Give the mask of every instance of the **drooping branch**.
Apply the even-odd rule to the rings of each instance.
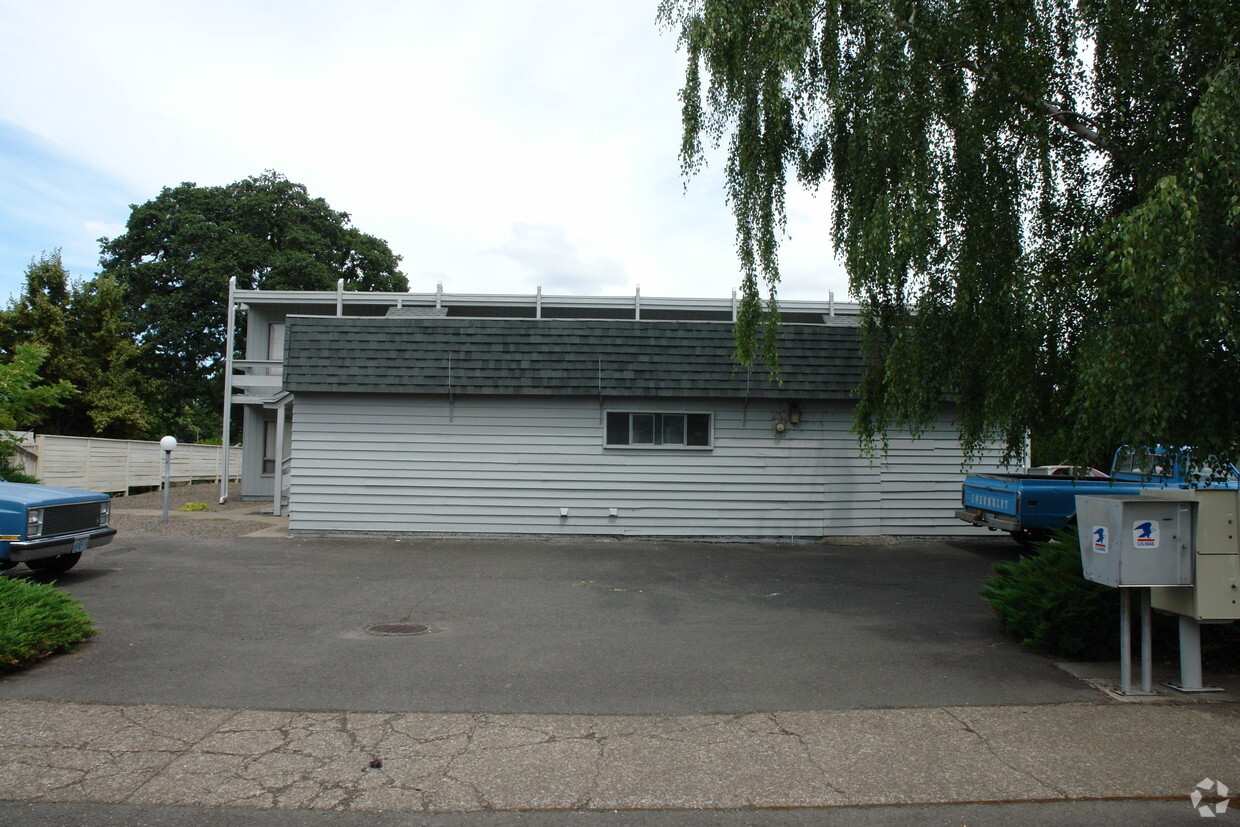
[[[1088,126],[1092,119],[1087,116],[1034,95],[1016,84],[1005,81],[997,71],[972,61],[962,61],[961,65],[982,79],[988,79],[1008,86],[1021,104],[1034,113],[1044,116],[1058,123],[1100,151],[1112,153],[1113,147],[1098,130]]]
[[[1007,81],[997,69],[970,59],[945,62],[939,66],[955,65],[965,69],[979,78],[1007,86],[1020,104],[1032,112],[1056,122],[1098,150],[1113,155],[1114,148],[1100,131],[1090,126],[1093,119],[1088,116],[1030,93],[1017,84]],[[919,36],[915,24],[916,17],[915,11],[906,20],[890,11],[879,11],[877,16],[896,28],[911,40]],[[873,13],[875,4],[869,0],[842,0],[847,3],[853,3]]]

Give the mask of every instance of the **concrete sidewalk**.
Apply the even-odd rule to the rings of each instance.
[[[902,709],[683,716],[612,716],[326,713],[0,701],[0,799],[14,801],[382,812],[580,811],[855,807],[979,802],[1180,801],[1184,815],[1198,818],[1187,797],[1204,778],[1237,784],[1240,711],[1234,703],[1090,704]]]

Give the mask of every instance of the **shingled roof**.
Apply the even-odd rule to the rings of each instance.
[[[284,389],[295,392],[613,396],[744,398],[847,399],[857,384],[862,368],[857,329],[851,326],[785,325],[780,333],[780,384],[771,381],[765,366],[746,370],[733,360],[733,331],[729,323],[539,319],[301,317],[287,318]]]

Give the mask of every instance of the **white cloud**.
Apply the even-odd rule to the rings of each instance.
[[[35,202],[80,261],[93,242],[87,222],[115,228],[128,219],[127,203],[153,198],[162,187],[189,181],[212,186],[274,168],[353,216],[355,226],[389,241],[417,289],[432,289],[439,279],[453,292],[510,292],[553,281],[580,293],[626,292],[639,283],[645,295],[726,296],[738,280],[731,219],[716,168],[683,186],[677,159],[683,56],[675,52],[675,36],[655,27],[656,2],[614,2],[462,0],[249,3],[236,0],[197,5],[134,0],[100,3],[48,0],[38,4],[9,4],[0,25],[0,109],[13,124],[41,138],[43,155],[63,158],[69,168],[115,183],[111,195],[96,193],[95,208],[71,207],[58,219],[41,203],[76,199],[74,175],[25,182],[21,197]],[[824,197],[815,201],[790,198],[790,239],[784,251],[786,298],[825,298],[828,289],[843,290],[843,278],[829,259]],[[25,243],[0,238],[0,253]]]
[[[530,280],[549,294],[579,295],[592,293],[611,294],[628,291],[629,284],[622,264],[612,258],[587,256],[574,241],[570,240],[564,226],[518,223],[512,226],[510,238],[493,251],[515,262],[526,271],[527,288]]]

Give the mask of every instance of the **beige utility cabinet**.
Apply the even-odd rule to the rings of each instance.
[[[1196,528],[1194,560],[1195,575],[1193,588],[1152,588],[1151,600],[1153,608],[1169,611],[1201,621],[1223,621],[1240,619],[1240,534],[1237,523],[1240,512],[1240,490],[1182,490],[1150,489],[1142,491],[1141,497],[1196,503]]]

